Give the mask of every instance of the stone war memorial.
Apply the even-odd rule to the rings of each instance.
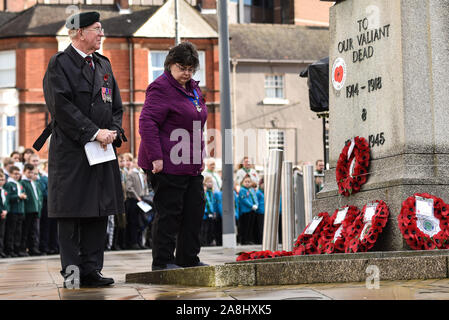
[[[364,204],[374,200],[383,200],[388,205],[390,214],[387,223],[374,248],[379,251],[409,250],[398,227],[398,217],[404,200],[416,193],[429,193],[449,203],[449,140],[447,136],[449,85],[446,79],[449,69],[448,51],[449,3],[443,0],[418,1],[382,0],[347,0],[339,2],[330,9],[330,55],[329,60],[331,80],[329,90],[330,138],[330,169],[326,172],[324,189],[318,196],[313,206],[314,214],[323,211],[331,212],[342,205],[353,205],[362,208]],[[370,149],[370,161],[366,182],[357,193],[347,197],[339,195],[336,179],[336,169],[338,158],[346,142],[356,136],[364,137],[368,142]]]
[[[210,266],[195,270],[183,269],[168,271],[128,274],[127,281],[136,282],[215,286],[248,285],[269,285],[332,282],[364,282],[370,279],[396,280],[446,278],[449,273],[449,169],[449,142],[448,135],[449,113],[449,82],[447,78],[449,71],[449,1],[443,0],[340,0],[330,8],[329,89],[329,169],[325,171],[325,184],[313,202],[313,221],[303,230],[296,230],[298,236],[292,252],[271,253],[263,252],[249,252],[241,254],[237,261],[218,266]]]

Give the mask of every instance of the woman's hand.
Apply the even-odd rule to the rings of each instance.
[[[153,168],[152,173],[154,174],[162,171],[163,169],[163,160],[156,160],[152,162]]]

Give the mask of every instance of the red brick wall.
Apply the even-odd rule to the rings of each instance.
[[[45,127],[45,114],[47,109],[43,95],[42,82],[49,60],[57,51],[57,42],[55,38],[17,38],[15,39],[0,39],[0,50],[16,50],[16,85],[19,92],[20,109],[19,120],[19,145],[26,148],[31,147],[35,140]],[[141,109],[145,99],[145,91],[148,85],[148,50],[167,50],[173,46],[173,39],[133,39],[134,43],[134,102],[135,106],[134,123],[134,152],[137,156],[140,143],[139,128],[139,118]],[[126,39],[107,38],[104,43],[103,54],[110,59],[113,71],[119,87],[125,111],[122,122],[128,139],[117,152],[122,153],[131,151],[129,104],[129,58],[128,43]],[[203,89],[207,105],[216,105],[219,101],[218,40],[202,39],[191,40],[200,50],[206,50],[206,79],[207,87]],[[209,114],[208,128],[219,127],[219,112]],[[48,157],[47,144],[39,153],[42,159]],[[212,108],[213,111],[219,108]]]
[[[294,0],[295,24],[300,25],[318,25],[315,23],[322,23],[329,24],[329,9],[333,4],[333,2],[327,2],[312,0]],[[306,22],[308,21],[315,21],[313,22]]]

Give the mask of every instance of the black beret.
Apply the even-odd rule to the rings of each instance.
[[[100,14],[99,13],[95,11],[90,11],[92,12],[83,12],[75,14],[66,19],[66,27],[69,29],[77,29],[89,26],[96,22],[99,22],[100,18]]]

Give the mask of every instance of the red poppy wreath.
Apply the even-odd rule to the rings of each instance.
[[[356,136],[356,137],[346,142],[337,162],[336,173],[336,179],[338,187],[338,192],[344,196],[348,196],[359,191],[361,187],[366,181],[370,158],[370,154],[369,143],[365,138]]]
[[[269,258],[273,258],[287,256],[291,256],[293,252],[289,251],[274,251],[267,250],[263,251],[256,251],[244,252],[240,252],[238,257],[237,257],[236,261],[243,261],[261,259]]]
[[[445,249],[449,248],[449,229],[448,225],[449,217],[449,205],[445,203],[442,199],[427,193],[415,193],[414,195],[406,199],[402,204],[401,212],[398,216],[398,220],[399,228],[403,236],[410,248],[417,250]]]
[[[329,223],[330,218],[328,212],[322,212],[313,218],[313,219],[304,230],[298,237],[294,245],[293,251],[293,255],[319,254],[323,252],[319,246],[318,241],[320,238],[323,230]]]
[[[380,200],[375,201],[367,204],[363,207],[362,212],[354,221],[352,225],[347,230],[347,236],[345,242],[345,253],[365,252],[372,248],[377,240],[380,233],[382,233],[383,229],[388,221],[389,211],[388,207],[384,201]]]
[[[340,252],[341,253],[345,251],[345,241],[347,234],[348,229],[352,224],[356,218],[360,214],[360,210],[354,206],[346,206],[339,209],[335,210],[334,214],[330,217],[328,225],[324,226],[322,234],[318,242],[320,248],[322,248],[322,252],[328,254]]]

